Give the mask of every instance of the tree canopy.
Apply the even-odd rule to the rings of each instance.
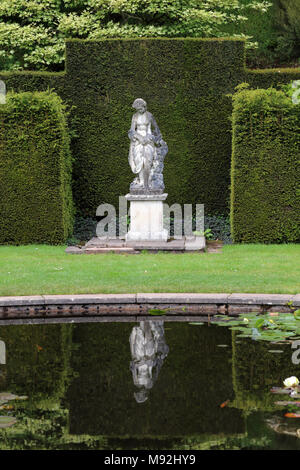
[[[104,0],[1,0],[0,7],[0,69],[5,70],[59,70],[63,69],[66,38],[78,38],[95,40],[105,38],[166,37],[217,37],[228,36],[228,25],[232,24],[236,25],[247,21],[249,13],[253,10],[264,14],[272,4],[267,0]],[[235,33],[233,37],[245,37],[251,47],[256,44],[247,35]]]

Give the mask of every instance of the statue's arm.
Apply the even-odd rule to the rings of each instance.
[[[136,120],[135,115],[133,115],[130,129],[128,133],[128,136],[130,140],[133,140],[134,137],[136,137]]]
[[[130,345],[131,355],[133,359],[134,359],[136,355],[135,352],[136,347],[137,331],[137,327],[134,327],[131,333],[130,338]]]

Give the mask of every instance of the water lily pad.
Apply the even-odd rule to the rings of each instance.
[[[4,403],[10,400],[14,400],[18,398],[18,396],[13,394],[9,392],[1,392],[0,395],[0,401],[2,401]]]
[[[281,394],[288,394],[286,395],[290,394],[291,390],[292,389],[288,389],[279,387],[272,387],[270,391],[272,392],[270,393]]]
[[[5,404],[0,406],[0,410],[12,410],[14,407],[11,405]]]
[[[279,401],[275,402],[275,405],[282,406],[288,406],[292,405],[295,406],[300,407],[300,402],[298,401]]]
[[[294,316],[296,320],[300,320],[300,309],[296,309],[298,310],[294,311]]]
[[[281,342],[289,339],[290,338],[296,339],[296,335],[300,335],[299,319],[298,321],[293,314],[279,314],[272,316],[269,314],[260,314],[260,316],[255,313],[251,314],[242,314],[237,318],[225,321],[221,316],[217,316],[218,320],[220,317],[224,321],[216,321],[217,325],[222,326],[229,326],[231,330],[241,331],[237,336],[242,338],[249,337],[255,341],[269,341],[275,343]]]
[[[257,328],[261,328],[263,325],[265,321],[263,318],[262,319],[258,319],[255,323],[255,327]]]
[[[13,425],[17,422],[17,419],[15,417],[11,416],[0,416],[0,429],[9,427]]]
[[[285,345],[289,343],[288,341],[275,341],[273,342],[272,340],[271,344],[281,345]]]

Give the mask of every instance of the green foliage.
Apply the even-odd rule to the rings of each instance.
[[[251,66],[257,67],[278,66],[290,62],[295,62],[300,56],[300,25],[300,2],[297,0],[270,0],[270,6],[265,14],[252,8],[247,15],[247,20],[240,23],[230,24],[224,27],[226,36],[234,37],[235,34],[244,35],[252,39],[247,41],[248,48],[247,55],[247,63]],[[246,7],[252,0],[241,0]]]
[[[64,42],[66,38],[80,38],[93,40],[107,38],[172,37],[223,37],[228,27],[246,22],[249,14],[253,11],[264,17],[271,3],[266,0],[248,0],[246,3],[242,0],[79,0],[0,0],[0,69],[12,70],[28,69],[35,70],[61,70],[64,59]],[[237,31],[233,36],[247,38],[251,44],[250,36]]]
[[[204,225],[205,231],[209,230],[210,239],[218,240],[222,240],[224,244],[232,243],[230,231],[230,223],[229,216],[215,215],[205,215]]]
[[[275,0],[276,7],[275,14],[275,29],[277,33],[277,43],[275,49],[275,56],[280,57],[283,59],[288,59],[291,57],[296,57],[300,58],[300,4],[298,0]]]
[[[166,315],[166,314],[168,310],[169,309],[158,309],[152,308],[154,309],[149,309],[148,314],[155,316],[157,316]]]
[[[51,65],[58,66],[62,64],[64,60],[64,40],[62,36],[56,33],[57,26],[59,21],[59,7],[60,1],[54,0],[32,0],[28,1],[18,0],[2,0],[0,4],[0,67],[3,69],[15,70],[22,69],[43,69],[47,68]]]
[[[223,37],[244,38],[249,49],[248,58],[251,64],[260,65],[289,60],[299,57],[300,19],[300,5],[298,0],[80,0],[0,0],[0,70],[62,70],[65,56],[65,40],[69,38],[95,39],[114,38],[167,37]]]
[[[300,236],[299,204],[300,200],[299,175],[300,151],[300,105],[294,105],[290,97],[283,92],[272,88],[265,90],[254,90],[240,89],[234,97],[233,122],[233,144],[231,178],[231,225],[234,242],[259,242],[264,243],[295,242],[299,240]]]
[[[0,106],[0,191],[2,197],[0,203],[0,243],[5,244],[9,243],[22,244],[37,242],[41,243],[58,244],[63,243],[72,231],[73,225],[73,209],[71,187],[71,157],[65,110],[62,100],[53,92],[19,93],[9,93],[7,97],[7,104]]]

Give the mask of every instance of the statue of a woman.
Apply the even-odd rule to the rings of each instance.
[[[147,104],[143,99],[139,98],[134,101],[132,106],[136,109],[136,113],[132,117],[131,127],[128,134],[130,140],[129,163],[133,173],[139,174],[131,184],[130,192],[134,193],[163,192],[164,187],[162,175],[163,164],[163,160],[168,150],[167,144],[163,140],[157,124],[152,114],[147,111]]]

